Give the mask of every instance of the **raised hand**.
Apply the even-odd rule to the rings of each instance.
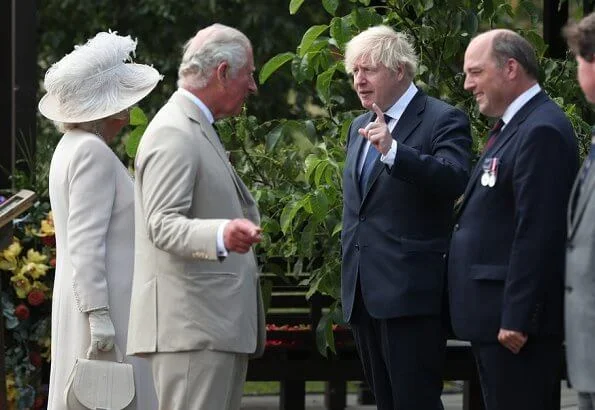
[[[382,155],[386,155],[390,149],[393,141],[392,136],[389,130],[382,111],[374,102],[371,107],[377,116],[375,121],[370,123],[364,128],[359,128],[358,133],[370,141],[370,142]]]

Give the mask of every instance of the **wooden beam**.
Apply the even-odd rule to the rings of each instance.
[[[0,144],[0,188],[5,188],[9,187],[9,182],[8,177],[13,165],[12,156],[13,151],[12,137],[13,133],[12,126],[12,59],[11,53],[12,49],[12,1],[2,1],[0,4],[0,49],[5,50],[8,61],[4,64],[0,64],[0,78],[4,79],[0,83],[0,135],[2,136]]]
[[[543,0],[543,37],[546,44],[548,44],[548,56],[555,58],[564,58],[566,55],[567,47],[564,39],[561,34],[562,29],[568,19],[568,1],[563,0],[560,5],[560,0]]]
[[[37,85],[38,81],[37,66],[37,15],[36,0],[14,0],[14,55],[16,59],[13,65],[14,69],[14,86],[13,91],[15,131],[15,154],[16,162],[15,167],[33,173],[34,169],[25,168],[28,164],[21,165],[17,162],[21,159],[32,161],[35,155],[37,120]]]
[[[33,157],[35,152],[36,128],[37,70],[36,23],[36,0],[10,0],[0,2],[0,45],[6,52],[8,63],[0,65],[0,95],[0,176],[0,188],[11,188],[12,183],[10,177],[18,165],[18,160],[28,157]]]

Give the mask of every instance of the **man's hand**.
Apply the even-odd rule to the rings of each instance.
[[[252,245],[261,241],[261,228],[249,220],[247,219],[232,219],[226,226],[223,233],[224,244],[226,249],[231,252],[242,253],[247,253]]]
[[[504,329],[501,328],[499,331],[498,338],[498,342],[515,354],[518,354],[527,341],[528,337],[526,334],[516,331]]]
[[[371,144],[383,155],[387,154],[391,147],[393,139],[386,122],[382,110],[373,102],[372,107],[377,116],[376,120],[370,123],[364,128],[359,128],[358,133],[370,141]]]

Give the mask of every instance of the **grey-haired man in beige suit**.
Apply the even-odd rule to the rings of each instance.
[[[256,91],[252,47],[245,35],[233,28],[216,24],[199,31],[186,45],[179,71],[178,89],[150,123],[139,146],[136,159],[135,200],[135,264],[127,352],[147,357],[151,364],[160,410],[239,409],[249,355],[261,354],[264,346],[264,318],[255,258],[252,249],[253,244],[260,241],[259,214],[252,196],[229,162],[226,153],[212,124],[216,119],[239,114],[246,97]]]

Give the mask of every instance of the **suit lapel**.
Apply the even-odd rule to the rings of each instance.
[[[392,136],[399,144],[404,143],[411,136],[422,120],[422,115],[425,108],[427,97],[424,93],[418,90],[418,91],[406,108],[393,129]],[[373,185],[382,172],[385,166],[381,161],[377,161],[372,169],[368,183],[363,194],[362,202]]]
[[[185,114],[200,127],[204,136],[214,148],[221,161],[230,174],[242,205],[244,216],[251,220],[257,224],[259,223],[260,217],[255,204],[255,201],[247,188],[230,163],[226,152],[213,126],[198,106],[189,99],[177,91],[172,96],[172,101],[176,104],[181,107]]]
[[[462,212],[467,202],[469,197],[477,185],[483,170],[482,164],[486,158],[498,157],[498,155],[511,138],[517,133],[519,127],[525,120],[530,113],[541,104],[545,103],[548,99],[547,95],[542,90],[519,110],[501,132],[492,146],[481,155],[474,168],[464,193],[462,202],[458,214]]]

